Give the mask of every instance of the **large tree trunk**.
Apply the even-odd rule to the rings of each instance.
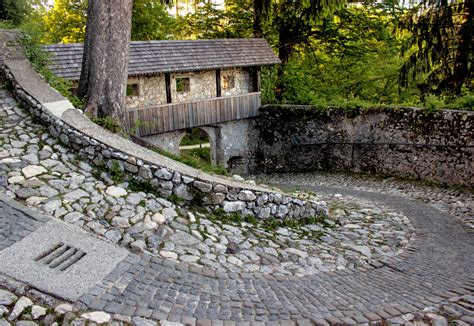
[[[128,62],[131,28],[132,0],[90,0],[89,4],[81,74],[78,91],[79,96],[86,99],[85,112],[97,117],[109,116],[118,121],[125,127],[125,120],[124,116],[126,88],[128,71]]]
[[[262,0],[254,0],[253,3],[254,16],[253,27],[253,36],[256,38],[263,38],[262,21],[263,9],[264,1]]]

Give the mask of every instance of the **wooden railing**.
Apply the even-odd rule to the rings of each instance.
[[[260,92],[232,96],[215,98],[203,100],[183,103],[174,103],[152,107],[127,110],[126,115],[131,133],[140,136],[144,136],[177,130],[202,126],[236,120],[257,116],[260,105]]]

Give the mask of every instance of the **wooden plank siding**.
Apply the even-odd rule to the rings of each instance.
[[[260,92],[251,93],[233,96],[214,98],[203,100],[184,103],[175,103],[143,108],[133,109],[127,110],[126,115],[128,125],[132,127],[131,132],[140,137],[160,133],[231,121],[257,116],[260,105]]]

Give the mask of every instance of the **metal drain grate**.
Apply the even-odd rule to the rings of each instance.
[[[61,271],[64,271],[77,262],[83,258],[87,254],[81,250],[65,244],[61,242],[55,245],[49,249],[44,252],[33,260],[43,263],[53,269],[57,269]]]

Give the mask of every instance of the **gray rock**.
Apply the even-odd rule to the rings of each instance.
[[[156,322],[149,319],[148,319],[141,317],[136,317],[132,318],[132,325],[135,326],[156,326],[157,324]]]
[[[184,184],[180,184],[173,189],[173,193],[174,193],[180,198],[188,201],[193,199],[194,197],[194,195],[189,191],[188,186],[187,186]]]
[[[239,192],[238,199],[244,201],[252,201],[256,199],[256,196],[252,191],[248,190],[244,190]]]
[[[206,193],[211,191],[212,189],[212,184],[207,183],[195,180],[193,184],[195,187],[201,191]]]
[[[16,303],[9,317],[8,318],[9,321],[13,321],[15,320],[21,315],[25,308],[30,307],[34,304],[32,302],[29,298],[25,297],[21,297]]]
[[[18,299],[18,297],[14,294],[8,291],[1,289],[0,290],[0,305],[8,306],[10,305]]]
[[[229,242],[226,249],[226,254],[235,254],[239,251],[239,247],[237,243],[233,242]]]
[[[167,180],[171,180],[173,176],[173,175],[170,171],[165,168],[160,168],[162,169],[158,169],[155,173],[155,176],[161,179]]]
[[[140,253],[145,251],[146,247],[146,243],[142,240],[136,240],[130,244],[130,248],[131,247],[133,251]]]
[[[84,218],[84,215],[82,213],[78,212],[73,212],[66,214],[64,217],[64,221],[70,223],[74,223],[78,221],[83,218]]]
[[[227,201],[223,202],[223,210],[226,212],[236,212],[241,211],[246,208],[246,206],[245,202],[239,201],[234,201],[232,202]]]
[[[175,243],[184,246],[191,246],[196,244],[200,242],[200,240],[189,234],[184,232],[179,231],[172,235],[171,235],[169,239]]]
[[[67,200],[71,201],[75,201],[81,198],[88,197],[89,197],[89,194],[83,190],[81,189],[77,189],[64,195],[64,198]]]
[[[151,179],[153,176],[152,172],[149,166],[148,165],[144,165],[140,167],[139,172],[138,174],[145,179]]]

